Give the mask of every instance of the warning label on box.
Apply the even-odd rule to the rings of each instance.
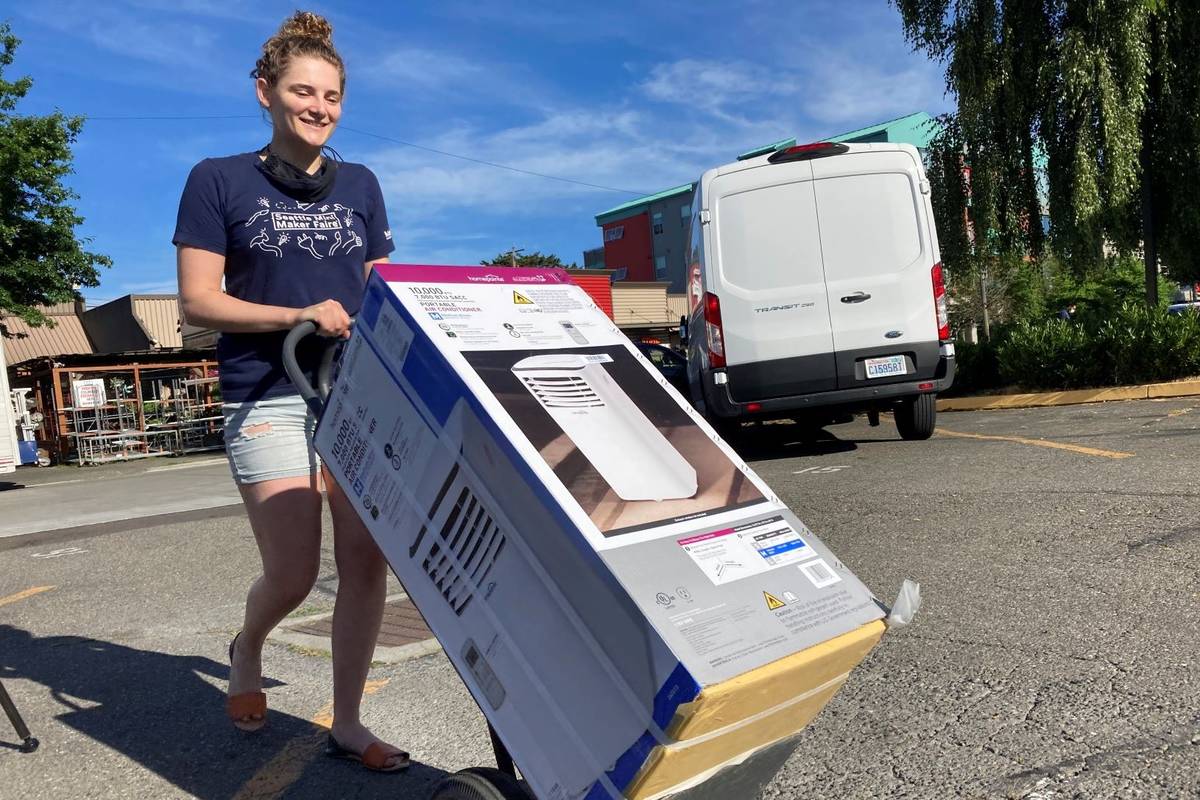
[[[417,312],[417,321],[431,338],[448,348],[465,352],[520,348],[531,349],[561,348],[582,345],[610,345],[619,343],[621,335],[602,315],[580,315],[585,306],[577,287],[569,284],[541,286],[521,285],[519,289],[503,283],[440,285],[432,284],[397,284],[393,286]]]
[[[738,527],[711,532],[678,540],[679,544],[715,585],[720,585],[762,573],[777,567],[799,562],[812,557],[812,550],[796,530],[780,515]]]

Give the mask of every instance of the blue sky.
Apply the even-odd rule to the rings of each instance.
[[[593,215],[637,196],[693,180],[706,168],[731,160],[739,152],[789,136],[809,141],[917,111],[947,111],[940,66],[908,50],[896,11],[883,0],[833,3],[677,0],[585,4],[443,1],[431,3],[319,3],[308,7],[329,17],[349,74],[342,126],[331,142],[346,160],[366,163],[380,177],[397,246],[394,262],[471,265],[513,245],[581,262],[581,250],[602,244]],[[174,291],[174,250],[170,243],[181,187],[191,166],[203,157],[249,151],[269,140],[248,76],[263,42],[296,6],[295,1],[239,3],[210,0],[106,0],[99,2],[39,2],[0,11],[22,42],[7,78],[29,74],[36,83],[19,112],[42,113],[56,108],[90,117],[75,148],[74,186],[92,248],[114,259],[99,288],[84,290],[90,305],[129,293]],[[511,172],[398,144],[378,136],[624,191],[610,191]],[[127,119],[166,116],[222,119]]]

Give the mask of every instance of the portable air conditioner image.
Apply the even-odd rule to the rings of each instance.
[[[565,354],[530,356],[513,365],[512,372],[574,443],[622,501],[647,500],[659,501],[694,497],[698,487],[696,471],[611,377],[603,365],[614,360],[607,354]]]

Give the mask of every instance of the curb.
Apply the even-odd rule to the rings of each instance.
[[[1023,408],[1070,405],[1102,402],[1153,399],[1196,396],[1200,395],[1200,379],[1132,386],[1052,392],[937,399],[937,411],[964,411]]]
[[[302,617],[295,617],[286,619],[268,635],[267,640],[309,650],[331,658],[331,638],[293,631],[291,627],[330,618],[333,612],[324,612]],[[396,664],[442,651],[442,647],[435,637],[426,640],[395,647],[376,646],[371,661],[386,664]],[[408,597],[405,592],[387,596],[385,602],[402,601]]]

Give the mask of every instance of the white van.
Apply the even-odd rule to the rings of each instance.
[[[14,472],[19,462],[18,441],[16,433],[16,423],[7,374],[7,363],[4,352],[3,343],[3,335],[0,333],[0,474]]]
[[[933,435],[936,419],[935,395],[952,384],[955,368],[929,185],[917,150],[910,145],[820,143],[790,147],[706,171],[693,198],[688,260],[689,336],[688,382],[693,403],[719,427],[738,421],[789,417],[822,422],[845,421],[852,412],[866,411],[876,423],[878,411],[892,411],[903,439],[923,439]]]

